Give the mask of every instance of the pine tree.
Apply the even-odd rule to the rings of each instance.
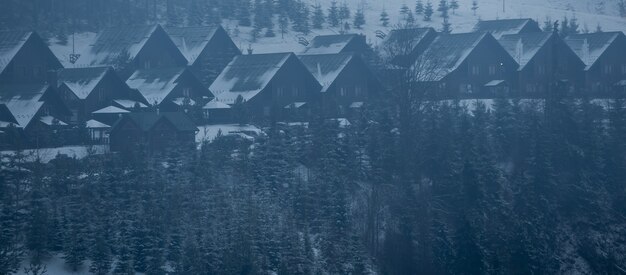
[[[418,15],[422,15],[424,11],[424,5],[422,0],[417,0],[415,8],[415,13]]]
[[[94,274],[105,275],[109,273],[111,266],[112,261],[110,253],[111,253],[110,248],[103,235],[104,232],[96,232],[95,241],[94,239],[93,244],[91,247],[91,254],[90,258],[92,262],[89,268],[89,271]],[[99,226],[100,228],[103,226]]]
[[[618,0],[618,10],[621,17],[626,17],[626,4],[625,0]]]
[[[553,31],[553,27],[554,25],[550,17],[546,17],[545,21],[544,19],[542,30],[545,32],[551,32]]]
[[[332,1],[331,4],[330,8],[328,10],[328,21],[332,27],[338,27],[340,22],[339,9],[336,1]]]
[[[388,27],[389,25],[389,21],[390,21],[388,13],[383,9],[383,10],[380,15],[380,21],[382,26],[384,27]]]
[[[426,21],[428,22],[432,20],[432,16],[434,13],[433,5],[432,4],[429,0],[426,5],[424,12],[424,21]]]
[[[362,9],[358,9],[355,15],[354,19],[353,26],[358,29],[361,29],[362,25],[363,25],[367,22],[365,22],[365,17]]]
[[[598,33],[602,33],[603,31],[603,30],[600,24],[598,23],[596,27],[596,28],[595,32]]]
[[[405,18],[406,18],[407,15],[411,12],[409,8],[406,4],[403,4],[401,7],[400,12],[401,16]]]
[[[0,274],[11,274],[19,269],[20,264],[23,253],[23,249],[18,238],[19,232],[18,225],[19,223],[17,217],[9,205],[5,204],[3,196],[0,194]],[[3,184],[0,184],[0,192],[6,194],[7,189],[1,188]],[[0,177],[0,181],[9,180],[2,175]],[[8,168],[6,165],[4,169]]]
[[[415,21],[415,17],[414,17],[412,12],[408,13],[408,14],[406,18],[406,25],[410,27],[415,25],[416,19]]]
[[[314,5],[314,10],[312,20],[312,27],[315,29],[322,29],[325,22],[325,17],[321,4],[318,4]]]
[[[569,25],[569,34],[576,34],[580,33],[580,26],[578,22],[578,20],[575,16],[570,20]]]
[[[439,5],[437,11],[441,12],[441,17],[444,18],[444,19],[449,17],[448,10],[449,12],[449,7],[447,1],[448,0],[440,0]]]
[[[250,15],[251,1],[249,0],[242,0],[241,4],[238,6],[237,11],[237,17],[239,25],[248,27],[252,25],[252,22],[250,18],[252,16]]]
[[[284,38],[284,36],[287,32],[288,34],[289,24],[289,20],[288,16],[285,11],[281,11],[281,12],[279,15],[278,21],[280,33],[281,33],[281,38]]]
[[[346,2],[343,2],[339,9],[339,18],[341,22],[347,21],[351,16],[351,12]]]
[[[453,14],[456,14],[456,10],[460,7],[459,6],[458,0],[451,0],[449,6],[451,10],[452,8]]]
[[[478,1],[477,0],[473,0],[472,2],[472,6],[471,8],[473,12],[474,17],[475,16],[477,15],[477,11],[479,7],[478,5]]]
[[[448,18],[444,18],[442,25],[442,32],[445,33],[451,33],[452,29],[451,27],[451,23],[449,22]]]

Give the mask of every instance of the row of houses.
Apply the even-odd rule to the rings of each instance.
[[[0,32],[0,87],[0,141],[10,147],[22,146],[33,147],[52,146],[70,142],[78,142],[87,135],[94,142],[115,142],[109,135],[124,118],[133,118],[134,124],[175,119],[174,126],[182,125],[179,115],[165,115],[179,113],[196,123],[225,123],[234,122],[235,112],[245,113],[247,122],[263,123],[273,120],[302,120],[314,113],[325,116],[343,116],[365,104],[371,92],[379,92],[383,87],[358,53],[321,54],[301,56],[294,53],[255,54],[243,55],[222,27],[163,28],[157,25],[107,29],[103,30],[91,39],[70,47],[76,50],[69,53],[57,45],[49,46],[36,32],[18,31]],[[137,116],[151,116],[158,119],[137,119]],[[146,129],[145,125],[136,125],[138,129]]]
[[[509,96],[526,97],[545,97],[554,83],[562,83],[566,89],[577,95],[598,96],[607,96],[616,91],[624,92],[626,87],[626,37],[623,32],[607,32],[575,34],[563,38],[556,32],[543,32],[536,21],[529,19],[507,19],[503,20],[479,21],[471,33],[443,34],[431,28],[404,29],[391,31],[379,48],[390,62],[402,70],[412,70],[419,71],[414,77],[418,82],[426,85],[419,86],[430,90],[435,97],[444,98],[468,98],[501,96],[504,92]],[[392,79],[391,83],[398,83],[397,79]]]

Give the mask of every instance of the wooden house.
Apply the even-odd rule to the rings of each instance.
[[[94,39],[93,44],[80,52],[80,56],[76,62],[74,67],[113,66],[124,80],[133,72],[139,69],[148,69],[186,66],[187,62],[186,58],[178,49],[164,29],[159,25],[153,25],[151,26],[128,26],[111,28],[107,28],[99,32],[98,36]]]
[[[232,110],[231,106],[225,103],[217,101],[217,99],[214,99],[206,104],[202,107],[203,111],[203,120],[207,123],[225,123],[233,121]]]
[[[206,87],[208,87],[235,56],[241,55],[241,51],[235,44],[226,31],[221,25],[215,26],[179,27],[167,27],[166,30],[178,48],[188,61],[188,65]]]
[[[355,34],[340,34],[336,35],[322,35],[314,37],[305,50],[300,55],[319,54],[350,53],[354,53],[359,54],[363,57],[368,57],[371,53],[371,47],[367,44],[365,35]]]
[[[58,90],[66,104],[72,112],[71,123],[75,123],[89,121],[91,113],[95,111],[110,105],[115,101],[120,101],[124,102],[131,101],[130,105],[148,103],[143,101],[143,97],[136,92],[130,89],[126,84],[115,72],[111,67],[91,67],[87,68],[75,68],[63,69],[58,72]]]
[[[497,40],[504,35],[530,33],[543,32],[535,20],[527,18],[521,18],[519,19],[508,19],[486,20],[482,20],[477,23],[474,28],[474,32],[487,32],[494,36]]]
[[[404,67],[409,67],[414,63],[416,59],[428,46],[437,36],[437,32],[432,28],[412,28],[408,29],[399,29],[393,30],[389,33],[380,47],[380,51],[385,59],[393,65]]]
[[[66,142],[68,138],[72,138],[69,125],[65,122],[70,113],[68,109],[53,88],[47,85],[39,84],[34,84],[30,85],[6,85],[0,86],[0,105],[5,107],[0,108],[5,111],[0,111],[0,120],[3,127],[12,127],[20,133],[19,137],[14,137],[13,144],[17,147],[33,147],[38,148],[48,146],[57,146]]]
[[[125,115],[111,127],[109,136],[110,142],[110,150],[116,152],[134,152],[138,150],[146,150],[150,152],[161,152],[170,150],[195,149],[195,136],[198,129],[193,122],[184,113],[152,112],[144,112],[142,113],[131,113]]]
[[[146,102],[153,106],[157,106],[163,111],[175,111],[182,110],[198,104],[203,104],[213,99],[214,95],[202,84],[190,70],[185,67],[177,68],[141,69],[133,73],[126,82],[129,87],[136,90],[142,95]]]
[[[540,97],[544,97],[551,87],[557,81],[564,81],[571,84],[570,88],[572,92],[581,87],[584,83],[584,71],[585,65],[575,53],[569,47],[557,33],[553,32],[538,32],[534,33],[528,33],[507,35],[503,35],[499,40],[500,43],[519,64],[518,73],[518,90],[520,96]]]
[[[368,102],[377,95],[381,94],[382,85],[376,76],[359,56],[353,53],[340,53],[338,54],[310,55],[303,55],[299,57],[302,62],[315,77],[322,86],[320,100],[317,104],[317,108],[326,116],[334,117],[349,115],[350,111],[361,108],[364,103]]]
[[[16,84],[45,84],[47,81],[47,72],[53,70],[57,70],[63,67],[47,46],[40,36],[36,32],[18,31],[0,31],[0,84],[5,84],[9,85]]]
[[[622,83],[626,83],[626,64],[626,37],[623,32],[602,32],[600,33],[578,34],[567,36],[565,40],[570,47],[580,58],[585,64],[585,87],[588,92],[595,94],[608,94],[615,90],[619,91],[623,90]]]
[[[508,93],[516,84],[516,73],[519,65],[490,33],[463,33],[461,34],[440,34],[418,58],[415,65],[421,73],[415,77],[421,88],[431,97],[442,98],[468,98],[501,96]]]
[[[276,53],[274,54],[258,54],[237,56],[224,70],[210,87],[211,91],[215,93],[217,102],[225,103],[232,106],[244,106],[246,114],[250,119],[258,121],[266,121],[272,118],[279,119],[285,107],[292,104],[302,106],[309,102],[316,100],[322,87],[301,61],[292,53]],[[242,108],[235,108],[233,115],[239,115],[235,113]]]

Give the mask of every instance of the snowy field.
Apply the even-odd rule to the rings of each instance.
[[[221,133],[222,136],[236,135],[242,137],[242,138],[251,140],[256,136],[262,135],[263,131],[255,126],[251,125],[227,124],[217,124],[215,125],[208,125],[198,126],[199,130],[196,135],[196,142],[200,145],[204,142],[211,142]]]
[[[103,154],[109,151],[108,146],[104,145],[96,145],[92,146],[69,146],[54,148],[31,149],[20,151],[24,157],[24,161],[29,162],[35,162],[48,163],[59,155],[64,155],[73,158],[81,159],[89,155],[96,154]],[[15,155],[16,151],[0,151],[0,155],[4,159],[8,156]]]

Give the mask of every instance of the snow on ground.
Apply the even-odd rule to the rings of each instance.
[[[52,275],[70,274],[75,275],[84,275],[93,274],[88,271],[88,266],[90,265],[90,261],[86,261],[76,272],[72,271],[65,263],[62,254],[55,254],[49,259],[43,261],[47,271],[45,274]],[[14,275],[26,275],[24,268],[28,268],[30,264],[28,260],[23,261],[21,266],[17,273],[14,273]]]
[[[25,150],[21,151],[21,152],[24,157],[24,161],[29,162],[38,162],[47,163],[56,158],[57,155],[65,155],[69,157],[80,159],[92,154],[103,154],[109,151],[108,146],[104,145],[96,145],[92,146],[69,146],[54,148],[30,149]],[[16,151],[0,151],[0,155],[3,159],[16,153]]]
[[[473,0],[458,0],[460,7],[454,14],[450,13],[453,32],[470,32],[479,19],[486,20],[516,18],[533,18],[542,24],[548,16],[553,20],[562,20],[566,15],[568,18],[577,17],[581,29],[585,26],[591,31],[595,30],[597,25],[602,26],[603,31],[626,31],[626,19],[618,17],[617,2],[598,0],[478,0],[478,9],[475,17],[471,8]],[[415,0],[344,0],[351,7],[352,17],[359,6],[364,8],[366,20],[366,24],[361,30],[353,29],[348,32],[365,34],[369,42],[375,46],[382,41],[374,34],[379,30],[387,33],[400,22],[399,10],[404,3],[413,11],[415,7]],[[308,35],[304,35],[291,31],[282,38],[279,30],[275,30],[277,36],[272,38],[259,38],[257,42],[251,42],[249,34],[252,28],[244,27],[238,27],[238,31],[235,31],[237,22],[232,20],[223,22],[224,27],[228,30],[236,44],[245,52],[251,47],[254,53],[284,52],[288,51],[299,52],[303,51],[305,47],[297,42],[301,36],[309,41],[317,35],[336,34],[340,32],[340,28],[329,28],[326,24],[323,30],[314,30]],[[422,16],[416,16],[417,22],[421,27],[430,26],[440,31],[442,24],[442,20],[436,10],[439,1],[431,0],[435,9],[432,22],[424,22]],[[384,8],[390,16],[390,27],[380,26],[379,15]],[[320,3],[326,14],[332,0],[308,0],[311,4]],[[606,2],[603,9],[598,3]],[[505,12],[501,9],[505,1]],[[424,4],[429,0],[423,0]]]
[[[251,125],[227,124],[217,124],[215,125],[208,125],[198,126],[199,130],[196,135],[196,141],[199,145],[204,142],[210,142],[214,140],[218,135],[221,131],[221,136],[236,135],[242,137],[246,139],[252,139],[256,136],[262,135],[262,130],[255,126]]]

